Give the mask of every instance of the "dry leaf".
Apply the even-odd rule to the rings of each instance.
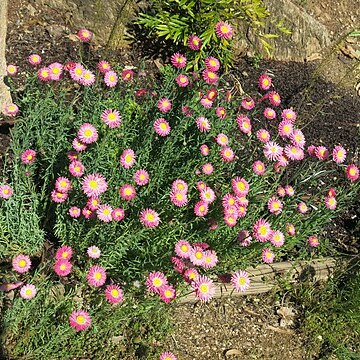
[[[240,350],[236,349],[229,349],[231,350],[227,350],[225,354],[225,356],[234,355],[242,355],[242,352]]]

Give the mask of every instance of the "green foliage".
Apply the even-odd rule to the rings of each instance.
[[[266,33],[266,22],[270,16],[270,12],[266,8],[262,0],[202,0],[198,1],[190,0],[172,0],[168,1],[158,0],[153,0],[147,13],[140,13],[137,22],[150,32],[150,34],[154,34],[167,40],[171,40],[174,44],[186,46],[189,36],[195,34],[202,39],[203,45],[200,51],[195,54],[189,54],[189,56],[195,66],[201,60],[211,51],[211,55],[216,56],[227,70],[231,66],[234,60],[232,49],[233,41],[224,39],[220,39],[216,36],[215,25],[220,21],[225,21],[237,26],[240,22],[244,30],[244,34],[237,34],[238,38],[244,37],[245,32],[251,31],[254,35],[261,43],[266,51],[270,54],[271,46],[268,40],[279,36],[279,34]],[[274,27],[281,33],[290,34],[290,31],[284,26],[283,21],[273,22]]]

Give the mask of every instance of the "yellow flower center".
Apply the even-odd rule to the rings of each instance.
[[[96,280],[100,280],[102,278],[102,274],[99,272],[95,272],[94,277]]]
[[[292,114],[291,113],[287,113],[286,116],[286,118],[291,119],[292,118]],[[275,95],[274,98],[275,100]]]
[[[80,170],[81,170],[79,166],[75,166],[74,169],[75,172],[80,172]]]
[[[257,164],[257,170],[261,171],[262,169],[263,171],[263,166],[261,164]]]
[[[199,208],[200,213],[201,212],[204,212],[205,210],[205,206],[203,205],[202,204]]]
[[[220,31],[225,34],[229,32],[229,28],[225,25],[223,25],[220,27]]]
[[[96,180],[90,180],[88,184],[91,189],[96,189],[98,188],[98,184]]]
[[[183,200],[184,197],[182,193],[177,193],[176,195],[176,199],[179,200]]]
[[[86,80],[90,80],[91,78],[91,74],[90,73],[86,73],[85,72],[84,77]]]
[[[146,178],[144,174],[140,174],[139,177],[140,180],[145,180],[145,178]]]
[[[47,70],[43,70],[41,73],[42,77],[48,77],[49,75],[48,71]]]
[[[208,72],[208,76],[210,79],[214,79],[216,77],[215,73],[211,72]]]
[[[203,255],[202,253],[198,251],[198,252],[195,253],[195,257],[198,259],[202,259]]]
[[[244,277],[240,277],[238,281],[239,285],[243,286],[244,285],[246,284],[246,279]]]
[[[352,177],[353,176],[357,173],[356,172],[354,168],[350,168],[349,173]]]
[[[81,74],[82,76],[83,70],[80,68],[76,68],[75,71],[76,74],[80,76]]]
[[[57,67],[56,67],[52,69],[52,73],[56,75],[58,75],[60,73],[60,69]]]
[[[18,263],[19,267],[23,268],[24,267],[28,264],[27,263],[25,260],[21,259]]]
[[[146,215],[147,220],[150,221],[154,221],[155,220],[155,216],[153,214],[149,213]]]
[[[111,291],[111,295],[114,297],[118,297],[119,295],[119,291],[116,289],[112,289]]]
[[[181,183],[177,184],[177,189],[182,190],[186,189],[184,188],[186,187],[182,184]]]
[[[104,209],[103,212],[104,215],[110,215],[110,210],[108,209]]]
[[[171,292],[173,291],[167,290],[166,289],[164,293],[165,297],[169,298],[172,297],[173,293]]]
[[[269,80],[265,78],[264,80],[263,78],[263,85],[267,86],[268,84],[269,86]]]
[[[126,163],[130,163],[133,159],[132,155],[131,154],[127,154],[125,157],[125,161]]]
[[[87,129],[84,131],[84,135],[87,137],[88,137],[92,136],[93,132],[91,129]]]
[[[59,184],[61,188],[66,188],[67,186],[67,182],[62,180],[62,182],[61,180]]]
[[[155,278],[153,281],[153,285],[156,287],[160,287],[162,284],[162,280],[158,278]]]
[[[66,265],[65,264],[61,264],[60,266],[60,270],[64,271],[65,269],[66,271]]]
[[[108,120],[112,121],[116,119],[116,115],[113,113],[109,113],[108,116]]]
[[[132,195],[132,193],[133,193],[131,188],[126,188],[124,191],[125,195]]]
[[[194,45],[199,45],[199,41],[197,39],[193,39],[192,41]]]
[[[9,194],[9,190],[8,189],[4,189],[3,192],[5,194]]]
[[[242,182],[238,182],[237,185],[238,190],[243,191],[245,190],[245,184]]]
[[[167,129],[167,125],[164,123],[160,123],[160,127],[162,130],[166,130]]]
[[[32,290],[30,289],[26,289],[25,294],[28,296],[32,295]]]
[[[206,284],[201,284],[199,287],[200,292],[203,293],[208,293],[209,289],[209,286]]]
[[[85,317],[82,315],[78,315],[76,318],[76,322],[81,325],[85,323]]]
[[[110,75],[109,78],[110,82],[114,82],[115,80],[115,76],[114,75]]]
[[[68,252],[66,251],[65,250],[62,254],[62,258],[67,258],[68,256]]]
[[[181,245],[180,249],[182,250],[180,251],[187,252],[188,252],[188,246],[186,245]]]
[[[169,106],[169,102],[167,101],[163,101],[162,104],[163,107],[165,107]]]
[[[266,226],[263,225],[259,227],[259,231],[260,235],[264,236],[265,235],[266,235],[268,231]]]

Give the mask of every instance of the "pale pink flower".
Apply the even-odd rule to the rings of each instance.
[[[291,109],[284,109],[281,114],[282,119],[285,120],[292,121],[290,122],[294,123],[296,119],[296,113]]]
[[[287,223],[286,226],[287,233],[291,236],[294,236],[296,232],[294,225],[290,223]]]
[[[125,215],[125,211],[121,208],[116,208],[112,210],[111,216],[114,221],[120,221],[124,219]]]
[[[136,196],[136,191],[133,185],[129,184],[125,184],[121,186],[119,190],[120,196],[123,199],[127,201],[129,201],[133,200]]]
[[[160,218],[158,213],[156,211],[146,208],[148,209],[143,209],[140,213],[140,221],[144,227],[153,228],[158,226],[160,222]]]
[[[31,65],[36,66],[40,64],[42,60],[40,55],[36,54],[32,54],[28,57],[28,61]]]
[[[202,77],[205,82],[209,84],[214,84],[219,80],[219,76],[215,73],[217,72],[210,71],[209,69],[204,69],[202,72]]]
[[[263,219],[258,219],[255,223],[253,227],[253,237],[257,240],[261,242],[265,242],[269,240],[272,232],[271,227],[269,223]]]
[[[192,286],[194,288],[196,296],[200,301],[205,302],[209,301],[215,294],[215,287],[212,280],[206,276],[202,275],[204,276],[200,276],[195,280],[193,281]]]
[[[333,159],[337,164],[340,164],[344,162],[345,161],[347,152],[346,151],[342,146],[335,146],[332,153]]]
[[[108,187],[105,177],[100,174],[94,173],[96,174],[90,174],[83,178],[82,183],[82,188],[83,192],[88,196],[86,197],[97,197],[102,193],[106,191]]]
[[[189,85],[189,80],[187,76],[183,74],[179,74],[176,78],[175,80],[178,86],[181,87],[185,87]]]
[[[170,133],[171,129],[171,128],[168,122],[163,118],[158,118],[154,123],[153,127],[156,133],[160,136],[164,137],[168,135]]]
[[[60,192],[55,189],[51,192],[51,198],[53,202],[57,203],[61,203],[65,202],[68,197],[68,193],[66,193]]]
[[[211,127],[209,120],[204,117],[198,117],[196,120],[196,125],[198,129],[202,132],[206,132],[210,131]]]
[[[19,109],[17,105],[13,103],[9,103],[11,104],[4,105],[3,110],[4,115],[11,116],[13,116],[12,117],[17,115],[19,111]]]
[[[293,127],[293,123],[289,120],[284,120],[280,122],[278,126],[278,134],[284,138],[290,138],[292,134],[294,129]]]
[[[315,156],[320,160],[326,160],[328,158],[329,154],[329,152],[327,148],[323,146],[316,146],[314,152]]]
[[[17,255],[12,261],[12,266],[13,270],[21,274],[25,273],[29,270],[31,266],[31,262],[30,258],[26,255],[19,254],[21,255]]]
[[[37,290],[35,286],[31,284],[27,284],[23,286],[22,287],[20,290],[20,296],[24,299],[29,300],[35,297],[37,293]]]
[[[149,182],[149,174],[146,170],[142,169],[138,170],[134,173],[134,179],[135,183],[139,186],[144,186],[148,184]]]
[[[217,107],[216,109],[216,113],[217,117],[221,118],[219,119],[224,119],[226,116],[226,112],[225,108],[221,107]]]
[[[201,200],[196,203],[194,207],[194,211],[195,215],[199,217],[203,217],[207,215],[208,211],[208,204],[205,202]]]
[[[268,263],[273,263],[275,256],[275,254],[268,248],[264,248],[262,252],[262,259],[265,263],[270,264]]]
[[[80,177],[84,174],[85,168],[83,164],[79,161],[74,161],[69,164],[69,171],[72,176],[76,177]]]
[[[260,175],[261,176],[265,174],[266,168],[265,164],[261,161],[258,160],[254,162],[252,166],[253,171],[256,175]]]
[[[163,286],[168,285],[168,281],[164,273],[160,272],[150,272],[145,282],[145,283],[147,287],[148,291],[153,292],[159,294],[160,290]]]
[[[348,180],[352,182],[355,182],[359,177],[359,168],[354,164],[349,164],[346,168],[346,175]]]
[[[93,259],[97,259],[101,256],[101,252],[99,248],[96,246],[92,246],[88,248],[87,251],[88,256]]]
[[[310,247],[318,247],[320,244],[319,239],[315,236],[310,236],[308,239],[308,243]]]
[[[97,217],[100,220],[104,222],[110,222],[112,219],[112,213],[113,209],[109,205],[103,204],[104,205],[100,205],[96,211]]]
[[[105,289],[105,297],[108,302],[112,304],[117,304],[123,301],[123,297],[124,297],[122,289],[121,290],[120,286],[113,284],[109,285],[107,285]]]
[[[231,181],[231,183],[232,189],[237,196],[246,196],[248,193],[250,188],[249,184],[244,178],[236,177]]]
[[[335,210],[337,205],[337,203],[336,198],[331,196],[326,196],[328,197],[325,197],[324,201],[327,208],[331,210]]]
[[[300,202],[297,206],[298,211],[302,214],[304,214],[308,212],[309,211],[308,207],[304,202]]]
[[[111,66],[110,66],[109,62],[102,60],[97,64],[97,67],[101,73],[105,74],[107,71],[111,70]]]
[[[216,197],[215,193],[210,187],[206,187],[206,188],[200,191],[200,196],[201,200],[202,200],[208,204],[210,204],[215,201]]]
[[[264,144],[263,152],[265,156],[268,160],[275,161],[279,160],[281,156],[283,153],[283,148],[276,143],[272,141],[269,141]]]
[[[205,144],[204,144],[200,146],[200,149],[201,155],[205,156],[209,155],[209,147]]]
[[[15,76],[17,74],[18,70],[17,66],[12,64],[9,64],[6,69],[7,75],[10,76]]]
[[[267,107],[266,109],[265,107],[263,114],[266,119],[272,120],[276,118],[276,114],[275,110],[274,110],[271,108]]]
[[[91,41],[92,37],[92,33],[88,30],[84,28],[83,28],[78,31],[77,35],[80,40],[81,41],[85,43],[89,43]]]
[[[83,143],[77,138],[75,138],[72,143],[72,146],[77,152],[81,152],[86,150],[87,146]]]
[[[63,258],[56,260],[56,261],[53,267],[54,270],[57,275],[62,277],[70,274],[72,270],[72,265],[68,259],[64,259]]]
[[[184,193],[186,193],[188,190],[188,185],[184,180],[180,179],[177,179],[173,181],[172,186],[172,191],[180,191]]]
[[[251,121],[250,120],[247,116],[243,115],[239,115],[236,119],[239,129],[239,130],[245,134],[250,134],[252,129]]]
[[[117,85],[118,81],[118,76],[115,71],[110,70],[106,72],[104,76],[104,80],[106,85],[107,86],[111,88],[115,87]]]
[[[267,130],[263,129],[261,129],[257,131],[256,135],[258,140],[259,140],[264,143],[268,143],[270,140],[270,134]]]
[[[54,81],[59,81],[62,75],[63,71],[63,65],[57,62],[50,64],[48,67],[50,75],[50,79]]]
[[[260,89],[264,90],[268,90],[271,86],[272,84],[272,80],[270,76],[264,73],[264,74],[261,75],[258,80],[258,84],[260,88]]]
[[[231,276],[231,280],[230,280],[232,284],[235,288],[237,292],[245,292],[250,286],[250,281],[249,274],[245,271],[241,270],[236,272]]]
[[[290,139],[292,143],[293,144],[303,149],[305,145],[305,137],[302,131],[298,129],[294,129],[292,134],[290,135]]]
[[[176,298],[176,291],[173,286],[169,285],[164,285],[160,288],[159,292],[160,298],[161,298],[163,302],[168,303],[172,301],[172,300]]]
[[[55,259],[58,260],[63,259],[70,260],[72,256],[73,252],[71,247],[69,246],[64,245],[57,249],[55,256]]]
[[[166,113],[170,111],[172,106],[170,99],[166,98],[162,98],[158,101],[157,106],[158,108],[161,112]]]
[[[71,183],[69,179],[65,177],[59,177],[56,179],[55,186],[56,191],[63,193],[66,193],[70,191],[71,189]]]
[[[69,215],[73,218],[79,218],[81,215],[81,209],[78,207],[74,206],[69,209]]]
[[[281,104],[281,100],[280,96],[277,92],[273,91],[271,91],[267,93],[267,97],[272,105],[275,106],[279,106]]]
[[[188,201],[187,194],[182,191],[176,190],[172,190],[170,193],[170,199],[173,204],[178,207],[182,207],[186,205]]]
[[[125,149],[121,155],[120,158],[120,162],[121,166],[127,169],[131,168],[135,163],[136,157],[135,152],[131,149]]]
[[[248,97],[244,98],[241,102],[241,106],[246,110],[252,110],[255,106],[255,101],[251,98]]]
[[[284,243],[285,240],[284,235],[281,231],[277,230],[273,231],[272,231],[270,239],[271,244],[275,246],[276,247],[281,247]]]
[[[77,134],[77,138],[83,143],[86,144],[90,144],[96,142],[98,138],[98,133],[95,127],[89,123],[85,123],[80,126],[80,127]]]

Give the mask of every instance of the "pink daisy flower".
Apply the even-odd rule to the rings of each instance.
[[[21,155],[21,159],[22,163],[28,165],[33,163],[36,159],[36,153],[35,151],[31,149],[26,149]]]
[[[324,201],[327,208],[331,210],[335,210],[337,205],[337,202],[335,197],[328,196],[326,197],[325,197]]]
[[[117,85],[118,81],[118,77],[115,71],[110,70],[106,72],[104,76],[104,80],[106,85],[107,86],[111,88],[115,87]]]
[[[71,259],[73,252],[71,247],[67,246],[62,246],[56,251],[55,258],[57,260],[64,259],[69,260]]]
[[[19,111],[19,109],[17,105],[13,103],[12,103],[4,106],[4,110],[3,111],[4,115],[11,116],[16,116]]]
[[[290,185],[286,185],[285,188],[286,195],[291,196],[292,196],[296,193],[295,192],[294,188]]]
[[[129,69],[125,69],[124,71],[123,69],[121,76],[124,82],[125,81],[131,81],[133,79],[134,75],[134,74],[133,70]]]
[[[94,173],[96,174],[90,174],[85,177],[82,181],[82,189],[85,194],[89,197],[97,197],[102,193],[106,191],[108,187],[105,177],[100,174]]]
[[[245,292],[250,286],[250,281],[249,274],[245,271],[241,270],[236,272],[231,276],[231,280],[230,280],[237,292]]]
[[[100,220],[104,222],[110,222],[112,219],[112,213],[113,209],[108,205],[104,204],[102,205],[100,205],[96,211],[97,217]]]
[[[213,268],[217,265],[218,261],[218,258],[216,252],[212,250],[206,250],[204,253],[203,263],[202,266],[207,269]]]
[[[314,157],[315,155],[315,151],[316,147],[313,145],[311,145],[307,147],[307,151],[309,155]]]
[[[88,256],[93,259],[97,259],[101,256],[101,252],[99,248],[96,246],[92,246],[88,248],[87,251]]]
[[[247,98],[244,98],[241,102],[241,106],[246,110],[252,110],[255,106],[255,101],[251,98],[245,97]]]
[[[284,188],[281,186],[280,185],[277,189],[277,193],[279,197],[284,197],[286,194],[285,188]]]
[[[36,54],[32,54],[28,57],[28,61],[31,65],[36,66],[40,64],[42,60],[40,55]]]
[[[236,119],[239,129],[239,130],[245,134],[250,134],[252,129],[252,126],[250,120],[247,116],[243,115],[239,115]]]
[[[154,123],[153,127],[156,133],[160,136],[164,137],[168,135],[170,133],[171,129],[171,128],[168,122],[163,118],[158,118]]]
[[[83,143],[77,138],[75,138],[72,143],[72,146],[77,152],[81,152],[86,150],[87,146]]]
[[[151,209],[143,209],[140,213],[140,222],[141,222],[143,226],[151,228],[157,227],[158,226],[160,222],[160,218],[158,213],[155,211]]]
[[[102,286],[105,282],[107,277],[105,269],[103,267],[96,265],[92,266],[91,266],[88,272],[87,277],[88,284],[91,286],[98,287]]]
[[[19,254],[21,255],[17,255],[12,261],[12,266],[13,270],[21,274],[24,273],[25,273],[29,270],[31,266],[31,262],[30,258],[26,255],[25,255]]]
[[[129,184],[125,184],[121,186],[119,190],[120,196],[123,199],[127,201],[129,201],[133,200],[136,196],[136,191],[133,185]]]
[[[22,283],[24,282],[19,281],[21,282],[11,283],[4,283],[0,285],[0,291],[7,292],[11,291],[12,290],[16,289],[24,284]]]
[[[359,177],[359,168],[354,164],[349,164],[346,168],[346,175],[348,180],[352,182],[355,182]]]
[[[238,217],[238,215],[237,213],[231,214],[225,213],[224,216],[224,222],[225,222],[227,226],[232,227],[236,226]]]
[[[193,287],[195,291],[196,296],[200,301],[205,302],[209,301],[215,294],[215,287],[212,280],[210,279],[206,276],[199,276],[192,284]]]
[[[215,31],[217,36],[221,39],[229,39],[231,38],[233,34],[233,30],[230,24],[226,23],[227,22],[219,21],[215,26]]]
[[[222,204],[224,208],[226,208],[230,206],[235,206],[236,202],[236,199],[234,195],[227,193],[229,194],[225,194],[222,199]]]
[[[176,298],[176,290],[170,285],[165,285],[161,287],[159,292],[160,298],[161,298],[163,302],[168,303],[172,301],[172,300]]]
[[[15,76],[17,74],[18,70],[17,66],[12,64],[9,64],[6,69],[7,75],[10,76]]]
[[[249,201],[246,197],[246,195],[242,196],[237,196],[236,199],[236,205],[239,206],[248,206]]]
[[[197,51],[200,50],[200,49],[202,45],[202,41],[198,36],[194,35],[190,35],[187,42],[188,46],[191,50]]]
[[[267,96],[270,102],[273,106],[279,106],[281,104],[281,100],[280,96],[277,92],[273,91],[272,91],[268,93]]]
[[[184,193],[186,193],[188,190],[188,185],[184,180],[180,179],[176,179],[172,184],[172,191],[180,191]]]
[[[335,146],[332,153],[333,159],[337,164],[340,164],[344,162],[345,161],[347,152],[346,151],[342,146]]]
[[[272,231],[270,239],[271,244],[275,246],[276,247],[281,247],[284,243],[285,240],[284,235],[281,231],[277,230],[276,231]]]
[[[220,151],[220,155],[222,160],[225,162],[230,162],[234,160],[235,156],[234,152],[233,151],[230,147],[222,147]]]
[[[327,148],[323,146],[316,146],[314,152],[315,156],[320,160],[326,160],[328,158],[329,154],[329,152]]]
[[[57,203],[61,203],[65,202],[68,197],[68,193],[63,193],[58,191],[54,189],[51,193],[51,198],[53,202]]]
[[[269,240],[272,232],[271,227],[269,223],[263,219],[258,219],[255,223],[253,227],[253,237],[260,242],[265,242]]]
[[[181,87],[185,87],[189,85],[189,80],[187,76],[183,74],[179,74],[176,78],[175,80],[178,86]]]
[[[170,99],[166,98],[162,98],[158,101],[157,106],[158,108],[161,112],[166,113],[170,111],[172,106]]]
[[[91,197],[89,198],[88,198],[86,206],[92,211],[94,211],[98,209],[100,205],[100,199],[97,197]]]
[[[123,292],[119,285],[112,284],[111,285],[107,285],[105,289],[105,297],[107,301],[111,304],[117,304],[123,301]]]
[[[51,80],[51,78],[50,71],[48,67],[43,67],[39,69],[37,73],[38,79],[39,79],[44,82]]]
[[[121,208],[116,208],[112,210],[111,215],[112,219],[115,221],[120,221],[124,219],[125,215],[125,211]]]
[[[72,176],[76,177],[80,177],[84,174],[85,168],[83,164],[79,161],[74,161],[69,164],[69,171]]]
[[[308,206],[303,202],[300,202],[297,206],[297,210],[302,214],[303,214],[307,213],[309,209],[308,210]]]
[[[177,360],[176,356],[171,352],[163,352],[160,356],[159,360]]]
[[[111,70],[111,66],[110,66],[109,62],[103,60],[101,61],[97,64],[97,67],[101,73],[105,74],[106,72]]]
[[[185,68],[187,61],[186,57],[182,54],[177,52],[172,55],[170,59],[172,64],[175,68]]]
[[[205,59],[205,63],[206,69],[211,70],[209,71],[215,72],[219,70],[220,68],[220,62],[217,58],[213,57],[210,56]]]
[[[300,147],[292,145],[287,145],[284,150],[285,155],[288,159],[298,161],[303,160],[305,156],[304,152]]]
[[[204,69],[202,72],[202,77],[205,82],[209,84],[214,84],[219,80],[219,76],[214,72],[209,70],[210,69]]]
[[[268,160],[275,161],[279,160],[283,152],[283,148],[276,143],[272,141],[268,141],[270,142],[265,143],[263,150],[265,156]]]
[[[82,213],[84,217],[88,220],[88,219],[93,218],[95,217],[95,213],[88,208],[89,207],[85,207],[82,209]]]
[[[196,269],[194,268],[189,268],[185,270],[183,276],[185,281],[191,284],[194,281],[198,279],[200,275]]]
[[[213,104],[213,101],[212,101],[206,97],[203,97],[200,101],[201,105],[205,107],[206,108],[211,108]]]
[[[216,113],[217,117],[221,118],[219,119],[224,119],[226,116],[226,112],[225,108],[221,107],[217,107],[219,108],[216,108]]]
[[[59,192],[63,193],[67,193],[71,188],[71,183],[69,179],[65,177],[58,177],[55,183],[55,189]]]
[[[225,134],[221,133],[217,135],[215,139],[217,143],[221,146],[227,146],[229,141],[227,136]]]
[[[82,85],[86,86],[90,86],[94,84],[95,80],[95,74],[89,70],[85,70],[82,77],[79,81]]]
[[[237,217],[240,218],[244,218],[246,215],[247,211],[247,207],[242,205],[239,205],[237,208]]]
[[[292,122],[288,120],[284,120],[280,122],[278,126],[278,132],[281,137],[286,138],[290,138],[290,137],[292,134],[294,129],[293,126]]]
[[[249,246],[251,244],[252,238],[247,230],[243,230],[239,232],[237,238],[238,236],[238,239],[240,246],[245,247]]]
[[[153,292],[159,294],[160,290],[163,286],[168,285],[168,281],[165,275],[161,272],[150,272],[145,282],[145,283],[147,287],[148,291]]]
[[[180,257],[186,259],[188,259],[193,250],[191,245],[185,240],[179,240],[175,245],[175,253]]]
[[[236,177],[231,181],[231,183],[232,189],[237,196],[246,196],[248,193],[250,188],[249,184],[244,178]]]
[[[69,209],[69,215],[73,218],[79,218],[81,215],[81,209],[78,207],[74,206]]]
[[[264,129],[261,129],[257,131],[256,135],[258,140],[264,143],[268,143],[270,140],[270,135],[268,131]]]
[[[336,197],[337,194],[335,188],[330,188],[328,192],[328,196],[335,197]]]
[[[35,286],[31,284],[27,284],[23,286],[22,287],[20,290],[20,296],[24,299],[29,300],[35,297],[37,293],[37,290]]]
[[[209,121],[209,120],[204,117],[198,117],[196,121],[196,125],[198,129],[202,132],[209,132],[211,129],[211,125]]]
[[[175,256],[174,256],[172,257],[171,258],[171,263],[173,264],[174,268],[174,270],[180,274],[182,274],[185,267],[185,265],[183,261],[179,258]]]
[[[50,74],[50,79],[54,81],[59,81],[62,75],[63,71],[63,65],[57,62],[50,64],[48,67]]]
[[[73,80],[77,82],[79,82],[82,80],[85,70],[84,66],[79,63],[75,63],[75,64],[71,70],[70,71],[70,75]]]
[[[272,80],[270,76],[264,73],[264,74],[261,75],[258,80],[258,84],[261,90],[266,90],[270,89],[270,88],[272,84]]]
[[[273,263],[275,256],[275,254],[268,248],[264,248],[262,252],[262,258],[263,262],[268,263]]]
[[[292,134],[290,135],[290,139],[292,143],[293,144],[303,149],[305,145],[305,137],[301,130],[297,129],[294,129]]]
[[[120,163],[123,168],[128,169],[130,168],[135,164],[136,156],[133,150],[131,149],[125,149],[121,155],[120,158]]]
[[[291,109],[284,109],[281,114],[282,119],[284,120],[291,121],[293,123],[295,122],[296,118],[296,113]]]
[[[308,239],[308,243],[310,247],[318,247],[320,245],[319,240],[316,236],[310,236]]]
[[[187,204],[188,201],[187,194],[182,191],[176,190],[175,192],[174,190],[170,192],[170,200],[174,205],[178,207],[182,207]]]
[[[206,189],[207,186],[205,182],[201,181],[199,181],[196,186],[199,191],[201,191],[205,189]]]
[[[280,158],[277,163],[279,166],[286,167],[289,163],[289,161],[287,157],[283,154],[280,157]]]
[[[78,31],[77,35],[81,42],[87,43],[91,41],[92,37],[92,33],[88,30],[84,28],[83,28]]]
[[[253,171],[256,175],[260,175],[261,176],[265,174],[266,168],[265,164],[262,162],[258,160],[254,162],[252,166]]]
[[[294,236],[296,232],[294,225],[290,223],[287,223],[286,226],[287,233],[291,236]]]
[[[64,70],[69,72],[75,68],[76,64],[76,63],[72,61],[68,61],[70,62],[65,63],[64,68]]]
[[[77,331],[82,331],[88,328],[91,324],[91,318],[88,312],[81,310],[76,310],[78,311],[73,311],[69,317],[69,322],[71,327],[75,329]]]
[[[205,144],[204,144],[200,146],[200,149],[201,155],[205,156],[209,155],[209,147]]]
[[[194,207],[194,211],[195,215],[199,217],[203,217],[207,215],[208,211],[208,204],[205,202],[201,200],[196,203]]]
[[[276,118],[276,112],[271,108],[267,107],[266,109],[265,107],[263,114],[266,119],[272,120]]]
[[[148,184],[149,182],[149,174],[146,170],[142,169],[138,170],[137,170],[134,175],[134,179],[135,183],[139,186],[144,186]]]
[[[72,270],[72,265],[69,261],[68,259],[64,259],[63,258],[56,260],[56,261],[53,268],[56,274],[61,277],[66,276],[70,274]]]
[[[208,204],[210,204],[214,202],[216,198],[215,192],[209,187],[206,187],[206,188],[200,191],[200,196],[201,200]]]
[[[98,135],[97,131],[95,127],[89,123],[85,123],[81,125],[78,131],[77,136],[80,141],[85,144],[90,144],[97,141],[98,137]]]

